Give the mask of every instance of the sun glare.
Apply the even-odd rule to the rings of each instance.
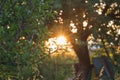
[[[60,36],[56,38],[58,39],[56,41],[58,45],[63,45],[67,44],[66,39],[64,36]]]
[[[66,49],[68,44],[67,41],[66,37],[64,36],[60,36],[53,38],[49,38],[48,41],[45,42],[45,46],[48,50],[51,54],[52,53],[59,50],[59,49],[62,50],[62,49]]]

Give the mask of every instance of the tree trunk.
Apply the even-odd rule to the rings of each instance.
[[[87,80],[89,72],[91,69],[90,60],[89,53],[87,45],[86,40],[84,42],[86,43],[78,44],[73,44],[73,48],[79,60],[79,63],[75,64],[74,68],[75,66],[75,73],[77,80]]]

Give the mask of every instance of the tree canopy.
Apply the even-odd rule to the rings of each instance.
[[[41,74],[39,71],[38,64],[39,66],[42,61],[41,60],[44,55],[44,47],[43,42],[47,37],[48,33],[47,28],[45,24],[45,20],[50,19],[48,18],[53,17],[52,8],[51,4],[52,0],[45,0],[47,1],[41,0],[1,0],[0,3],[0,79],[18,79],[22,80],[33,79],[41,79]]]
[[[98,0],[92,1],[94,0],[86,1],[88,0],[84,1],[78,0],[71,1],[66,0],[62,1],[63,0],[59,0],[55,2],[55,11],[53,11],[57,14],[56,19],[55,19],[53,24],[50,24],[50,26],[54,25],[53,32],[58,33],[52,35],[57,35],[62,33],[63,34],[69,37],[67,38],[71,40],[73,40],[72,41],[76,39],[81,40],[83,39],[84,40],[88,38],[92,33],[92,36],[96,39],[101,39],[109,43],[110,45],[113,44],[117,46],[119,45],[119,40],[120,36],[119,32],[120,28],[119,26],[120,20],[119,21],[120,17],[119,13],[120,7],[119,8],[120,2],[116,0],[111,1],[107,0]]]
[[[78,69],[78,74],[81,70],[85,72],[84,80],[88,77],[89,72],[91,69],[89,54],[87,41],[89,36],[93,36],[95,40],[101,39],[100,40],[100,41],[103,45],[106,51],[107,55],[109,55],[109,54],[106,49],[106,46],[110,46],[110,49],[112,49],[113,53],[116,53],[116,47],[119,47],[120,43],[120,1],[118,0],[111,0],[113,1],[107,0],[21,0],[1,0],[0,3],[0,79],[18,79],[22,80],[33,79],[41,79],[42,77],[40,71],[41,70],[39,65],[41,65],[42,60],[45,56],[45,52],[44,41],[50,37],[56,36],[60,34],[62,34],[66,36],[68,41],[72,44],[73,48],[76,53],[79,60],[79,64],[78,66],[82,64],[82,68]]]

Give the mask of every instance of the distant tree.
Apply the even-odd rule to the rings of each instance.
[[[79,64],[76,64],[76,65],[78,69],[75,70],[77,71],[76,75],[78,75],[79,79],[80,80],[87,80],[88,75],[91,69],[89,54],[87,40],[90,35],[91,35],[96,39],[101,39],[105,47],[105,42],[109,43],[110,44],[118,45],[119,43],[120,34],[119,36],[117,33],[119,28],[120,18],[120,1],[116,0],[111,1],[109,0],[71,0],[56,0],[54,6],[56,15],[56,19],[53,20],[53,22],[49,21],[48,20],[49,29],[53,32],[53,36],[55,36],[61,34],[65,35],[71,43],[75,52],[76,52],[77,56],[79,60]],[[82,79],[81,76],[79,74],[83,73]],[[107,55],[109,56],[108,52]],[[50,27],[52,26],[53,28]]]

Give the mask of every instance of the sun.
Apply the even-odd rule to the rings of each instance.
[[[61,35],[60,36],[52,38],[49,38],[48,41],[45,41],[45,45],[46,51],[50,52],[48,53],[53,53],[60,50],[62,51],[63,50],[68,49],[69,43],[67,42],[67,38],[65,36]]]
[[[58,38],[57,36],[56,43],[59,45],[63,45],[67,44],[67,41],[65,37],[63,36],[59,36]]]

